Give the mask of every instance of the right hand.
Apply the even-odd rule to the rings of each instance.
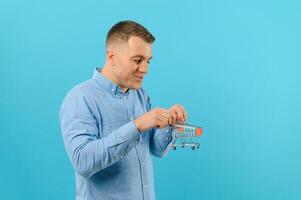
[[[138,130],[142,132],[154,127],[164,128],[165,127],[171,124],[174,124],[176,119],[175,118],[171,111],[163,108],[156,108],[152,110],[148,112],[147,112],[141,116],[134,120],[134,122]]]

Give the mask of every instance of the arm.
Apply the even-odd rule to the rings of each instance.
[[[173,131],[172,127],[168,126],[164,128],[154,128],[150,129],[149,134],[151,134],[150,137],[150,150],[153,155],[157,157],[164,157],[168,152],[168,151],[176,139],[174,135],[173,136]],[[150,111],[152,106],[151,105],[150,99],[151,98],[147,97],[148,109],[146,110]]]
[[[118,161],[130,151],[136,144],[140,137],[140,134],[132,120],[119,128],[113,131],[105,137],[99,138],[98,129],[99,124],[95,119],[90,109],[85,96],[78,91],[75,92],[72,92],[67,96],[62,105],[60,112],[60,120],[64,143],[66,150],[74,168],[79,174],[85,177],[89,177],[101,170],[113,164]]]
[[[151,111],[151,106],[150,99],[148,95],[144,94],[146,104],[146,108],[147,112],[138,118],[134,121],[139,131],[150,134],[150,150],[153,155],[159,157],[164,157],[167,153],[171,146],[175,142],[175,138],[173,135],[173,128],[169,125],[174,123],[172,113],[168,110],[161,108],[156,108]],[[147,133],[143,131],[148,130]]]
[[[151,134],[150,149],[152,154],[157,157],[164,157],[168,152],[172,145],[175,141],[176,139],[174,134],[173,133],[173,128],[169,126],[166,127],[162,129],[151,129],[150,134]]]

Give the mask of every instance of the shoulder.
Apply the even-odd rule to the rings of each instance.
[[[63,104],[68,103],[77,103],[80,101],[89,101],[90,98],[93,93],[94,87],[93,80],[91,79],[89,80],[88,80],[78,84],[69,90],[64,98],[63,103]]]

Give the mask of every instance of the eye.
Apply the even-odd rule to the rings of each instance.
[[[133,61],[137,64],[140,64],[142,61],[142,59],[136,59]]]

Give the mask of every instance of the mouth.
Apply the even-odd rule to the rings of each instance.
[[[142,82],[143,78],[143,76],[134,76],[136,81],[138,82]]]

